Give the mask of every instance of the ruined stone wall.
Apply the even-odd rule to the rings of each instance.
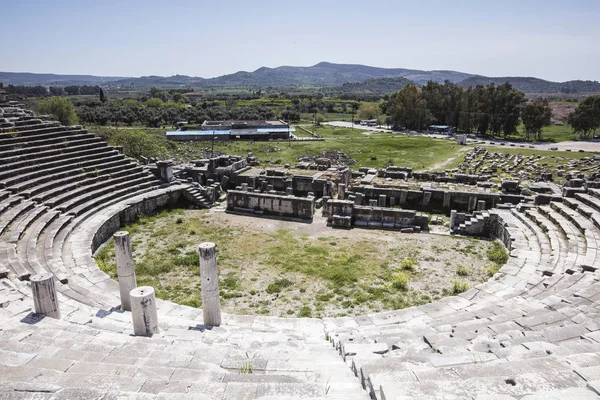
[[[392,208],[355,205],[354,202],[346,200],[330,200],[324,206],[324,215],[333,226],[352,227],[350,226],[395,229],[400,229],[410,227],[418,227],[421,229],[428,229],[429,216],[420,214],[413,210],[404,210]]]
[[[396,206],[423,211],[432,212],[448,213],[453,209],[458,211],[471,212],[476,209],[478,201],[485,201],[485,209],[490,209],[501,203],[506,203],[517,204],[523,200],[525,196],[500,193],[467,192],[461,191],[449,191],[440,189],[418,190],[408,190],[388,188],[382,188],[371,186],[352,187],[352,192],[348,191],[349,194],[353,193],[362,193],[362,204],[368,204],[370,199],[380,201],[381,194],[386,197],[386,206]]]
[[[174,191],[157,195],[149,195],[140,202],[133,204],[127,206],[108,218],[100,227],[96,232],[92,241],[92,253],[95,252],[100,245],[105,242],[118,230],[122,227],[136,221],[142,215],[152,215],[162,209],[175,207],[180,202],[185,201],[181,190],[174,190]]]
[[[312,219],[314,214],[315,205],[314,198],[302,198],[291,196],[285,196],[253,192],[247,192],[235,190],[230,190],[227,194],[227,209],[236,211],[251,212],[269,215],[274,215],[307,219]]]

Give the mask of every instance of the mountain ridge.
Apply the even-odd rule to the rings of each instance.
[[[153,75],[137,77],[113,77],[86,75],[70,75],[0,72],[0,81],[7,85],[83,85],[113,85],[146,88],[154,86],[163,87],[191,87],[205,89],[220,87],[247,87],[254,88],[277,87],[318,87],[333,88],[347,86],[343,89],[372,90],[379,93],[385,92],[385,84],[393,82],[390,92],[405,84],[405,80],[421,85],[431,81],[442,83],[447,80],[463,87],[509,82],[513,87],[526,93],[600,93],[600,84],[596,81],[586,81],[578,80],[563,82],[554,82],[532,77],[491,77],[450,70],[422,70],[402,68],[384,68],[358,64],[339,64],[323,61],[311,66],[296,66],[260,67],[253,71],[242,71],[211,78],[193,77],[179,74],[166,77]]]

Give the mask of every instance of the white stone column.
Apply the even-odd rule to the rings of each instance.
[[[135,336],[150,336],[159,332],[157,310],[154,288],[147,286],[140,286],[130,291],[131,308],[133,328]]]
[[[134,265],[132,255],[132,250],[129,233],[124,231],[119,231],[113,235],[115,250],[116,262],[122,310],[131,311],[130,292],[137,286]]]
[[[52,274],[46,272],[41,274],[36,275],[30,278],[35,313],[42,314],[52,318],[60,319],[61,317],[58,299],[54,279]]]
[[[199,245],[200,261],[200,272],[202,297],[203,315],[204,325],[211,326],[219,326],[221,323],[220,299],[218,281],[218,274],[216,258],[216,245],[211,242],[206,242]]]

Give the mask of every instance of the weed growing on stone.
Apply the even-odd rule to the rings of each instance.
[[[469,286],[468,282],[463,281],[456,279],[454,279],[452,283],[452,293],[456,295],[464,292],[468,290]]]

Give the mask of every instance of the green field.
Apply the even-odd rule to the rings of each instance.
[[[328,126],[314,127],[306,125],[306,128],[323,137],[325,141],[285,141],[253,142],[241,141],[215,142],[214,147],[216,154],[223,153],[240,156],[245,156],[250,151],[263,162],[278,165],[297,163],[302,156],[316,156],[327,151],[338,151],[357,161],[349,166],[355,170],[361,167],[381,168],[391,165],[411,167],[416,170],[441,170],[455,168],[462,162],[464,155],[473,145],[457,146],[453,140],[435,139],[429,137],[375,132],[367,132],[359,128],[352,129]],[[140,154],[165,158],[173,158],[179,161],[191,160],[202,158],[206,150],[210,151],[211,142],[175,142],[166,140],[163,129],[89,127],[89,131],[99,133],[113,145],[125,145],[127,154],[135,156]],[[546,156],[553,155],[569,158],[589,157],[593,153],[565,152],[558,152],[506,146],[491,146],[488,150],[513,154]],[[307,133],[301,132],[299,136],[308,137]]]
[[[502,246],[494,242],[456,236],[423,234],[415,235],[359,229],[349,231],[331,229],[318,220],[311,224],[272,220],[268,223],[259,223],[255,218],[202,210],[182,210],[161,211],[152,217],[141,217],[139,221],[123,228],[131,235],[138,286],[151,285],[159,298],[194,307],[201,307],[198,244],[207,241],[216,242],[221,302],[225,312],[240,314],[259,314],[286,317],[315,317],[356,315],[423,304],[447,295],[457,294],[488,279],[505,263],[508,257]],[[112,239],[95,253],[95,261],[113,280],[117,277]]]

